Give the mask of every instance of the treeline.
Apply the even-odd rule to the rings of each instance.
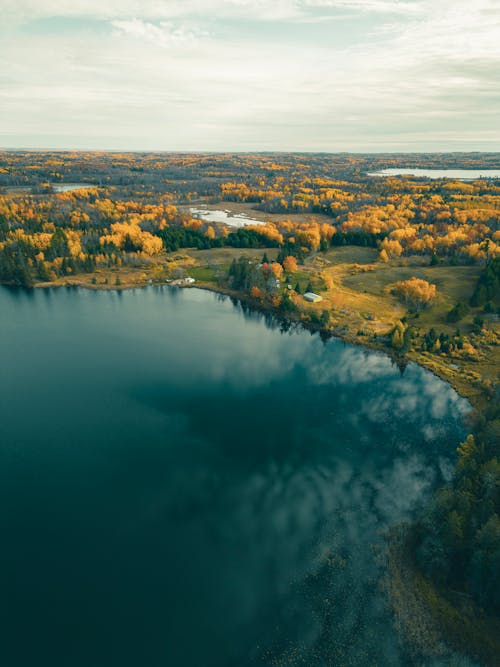
[[[88,273],[95,271],[96,265],[96,258],[94,254],[81,254],[75,257],[71,252],[66,234],[63,229],[57,229],[52,236],[49,244],[44,253],[40,253],[37,248],[22,240],[15,241],[0,247],[0,283],[16,286],[32,287],[36,280],[43,281],[49,281],[58,276],[64,276],[81,272]]]
[[[500,257],[490,260],[490,261],[481,275],[471,299],[471,306],[484,306],[489,305],[489,311],[500,308]]]
[[[0,283],[8,284],[16,286],[28,287],[32,287],[34,283],[32,272],[30,267],[23,253],[20,248],[10,247],[0,249]]]
[[[181,227],[169,227],[156,234],[163,240],[165,247],[172,251],[176,251],[182,248],[193,248],[202,249],[219,248],[225,246],[239,248],[254,248],[279,247],[277,241],[270,238],[265,234],[259,233],[256,229],[239,228],[225,236],[211,238],[202,231],[196,229]]]
[[[474,435],[470,435],[458,448],[458,459],[451,483],[437,492],[416,524],[414,534],[417,562],[424,572],[437,584],[446,588],[460,591],[469,596],[480,606],[493,613],[500,612],[500,399],[498,389],[491,388],[488,407],[477,419]],[[474,305],[481,305],[485,300],[498,302],[499,293],[500,259],[491,260],[480,276],[472,301]],[[461,350],[467,344],[458,331],[453,338],[432,329],[423,337],[423,349],[445,352],[454,347]],[[455,321],[465,314],[467,306],[458,304],[448,315],[449,321]],[[481,323],[476,317],[475,326],[480,329]]]
[[[379,242],[383,240],[388,234],[383,232],[377,233],[372,233],[364,231],[360,231],[358,232],[338,232],[332,236],[330,243],[333,246],[342,246],[351,245],[365,247],[370,247],[374,248],[378,247]]]
[[[451,484],[436,493],[416,526],[417,561],[424,572],[440,585],[450,589],[461,591],[470,596],[482,607],[493,613],[500,613],[500,405],[497,399],[490,406],[477,428],[475,435],[470,435],[458,449],[459,457]]]
[[[33,286],[35,280],[50,281],[54,276],[63,276],[78,273],[90,273],[96,270],[96,253],[104,253],[108,264],[115,265],[119,262],[127,262],[127,255],[140,250],[132,238],[126,235],[122,251],[112,246],[95,244],[95,253],[74,257],[70,250],[65,232],[61,229],[57,229],[51,239],[48,247],[40,259],[37,249],[30,245],[21,241],[17,241],[0,249],[0,283],[29,287]],[[240,228],[225,236],[211,238],[199,230],[181,227],[169,227],[157,233],[171,252],[184,248],[192,248],[203,249],[218,248],[226,246],[245,249],[255,248],[278,247],[278,242],[253,229]],[[54,259],[60,260],[54,265]]]

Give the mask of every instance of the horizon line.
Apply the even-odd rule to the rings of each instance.
[[[53,148],[47,147],[39,148],[17,147],[6,147],[0,146],[0,153],[16,152],[45,153],[43,152],[60,153],[119,153],[142,154],[204,154],[209,155],[240,154],[253,155],[257,154],[308,155],[468,155],[473,154],[500,155],[500,150],[423,150],[352,150],[341,150],[337,151],[321,150],[286,150],[280,149],[274,150],[270,149],[254,150],[237,150],[223,149],[219,150],[195,149],[137,149],[115,148]]]

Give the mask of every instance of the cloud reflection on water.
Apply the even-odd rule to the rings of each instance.
[[[217,346],[203,370],[203,381],[187,395],[169,396],[163,407],[184,416],[187,439],[194,439],[205,454],[196,462],[177,451],[177,520],[186,521],[195,506],[202,524],[210,525],[209,559],[217,562],[219,545],[224,545],[224,558],[212,575],[231,582],[244,622],[253,628],[258,617],[273,630],[251,640],[276,647],[266,657],[286,665],[410,665],[400,651],[377,583],[382,575],[374,547],[380,547],[384,530],[409,517],[423,504],[436,484],[449,476],[454,448],[461,432],[460,421],[469,406],[451,387],[414,364],[409,364],[403,375],[387,356],[331,340],[325,344],[305,331],[297,335],[275,336],[276,323],[267,328],[273,335],[263,335],[261,315],[243,314],[248,331],[234,340],[234,329],[221,348],[212,337],[217,327],[205,329],[207,348]],[[169,513],[170,493],[155,506],[159,516]],[[184,486],[187,475],[199,481],[186,492]],[[222,526],[214,517],[225,507]]]

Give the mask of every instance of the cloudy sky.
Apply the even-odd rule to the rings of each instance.
[[[218,150],[383,151],[500,150],[500,0],[278,0],[0,0],[0,147],[159,150]]]

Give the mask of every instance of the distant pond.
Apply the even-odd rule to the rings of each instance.
[[[189,211],[195,217],[208,222],[221,223],[233,227],[242,227],[250,225],[262,225],[266,223],[249,217],[243,213],[238,214],[227,210],[216,210],[201,208],[190,208]]]
[[[205,291],[153,287],[125,292],[68,289],[23,291],[0,288],[0,349],[2,353],[0,396],[1,665],[8,667],[194,667],[307,666],[406,667],[419,664],[403,654],[378,585],[382,573],[377,554],[385,530],[421,509],[433,488],[449,478],[468,405],[450,386],[411,362],[403,373],[387,356],[283,326],[228,299]]]
[[[52,187],[55,192],[67,192],[87,188],[96,187],[92,184],[74,183],[52,183]]]
[[[500,169],[432,169],[410,168],[406,169],[396,168],[388,168],[375,172],[368,173],[369,176],[393,176],[406,175],[425,178],[438,179],[447,178],[461,180],[473,180],[487,178],[500,178]]]

